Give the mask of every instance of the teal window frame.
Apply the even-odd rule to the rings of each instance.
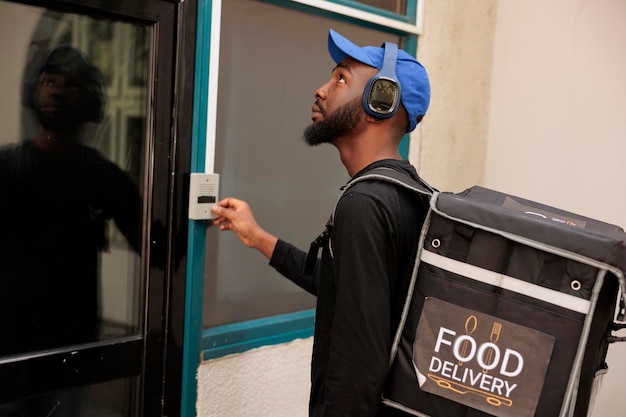
[[[236,323],[202,330],[201,349],[203,361],[213,359],[231,354],[244,352],[257,347],[286,343],[296,339],[312,337],[313,333],[315,309],[303,310],[303,311]]]
[[[313,336],[315,309],[251,320],[202,330],[202,312],[207,222],[203,221],[189,220],[187,275],[183,353],[181,417],[191,417],[196,415],[197,386],[197,373],[200,362],[246,351],[263,346],[286,343],[299,338],[308,338]],[[190,172],[205,172],[206,160],[207,115],[208,105],[207,93],[210,87],[209,79],[212,12],[214,1],[220,2],[223,0],[198,0],[194,106]],[[346,6],[358,11],[371,13],[403,23],[415,26],[415,30],[408,32],[369,22],[362,23],[405,36],[404,49],[415,56],[417,49],[417,36],[420,30],[415,18],[418,14],[418,0],[407,0],[407,17],[350,0],[315,0],[322,3]],[[338,14],[330,10],[319,9],[305,4],[309,0],[262,0],[288,7],[303,8],[337,18]],[[408,133],[401,142],[400,155],[407,160],[410,140]],[[350,16],[344,15],[345,20],[354,20]]]

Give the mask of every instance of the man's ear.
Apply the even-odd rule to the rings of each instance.
[[[370,115],[366,113],[365,114],[365,120],[368,122],[373,123],[377,123],[382,122],[385,120],[383,119],[377,118]]]

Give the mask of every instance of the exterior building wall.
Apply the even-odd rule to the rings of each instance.
[[[431,83],[431,103],[427,114],[412,136],[409,159],[414,163],[422,177],[437,189],[449,191],[460,191],[472,185],[482,183],[486,158],[489,121],[489,106],[492,54],[497,6],[497,0],[483,0],[471,2],[461,2],[454,0],[425,0],[423,34],[418,41],[418,58],[428,71]]]

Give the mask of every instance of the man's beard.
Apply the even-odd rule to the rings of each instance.
[[[360,120],[362,109],[361,99],[356,99],[347,103],[328,116],[324,109],[318,106],[324,118],[322,121],[313,124],[307,127],[304,132],[304,139],[307,144],[312,146],[316,146],[323,143],[331,143],[338,138],[352,132],[356,127]]]
[[[67,109],[63,109],[55,112],[46,111],[45,107],[37,107],[36,112],[37,118],[42,127],[57,132],[63,132],[72,131],[82,124],[83,120],[83,116],[79,114],[82,110],[71,111]]]

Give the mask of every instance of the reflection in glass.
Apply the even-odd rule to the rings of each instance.
[[[12,136],[0,134],[0,249],[0,356],[11,355],[89,342],[137,333],[139,329],[140,296],[139,261],[141,242],[142,185],[146,106],[145,87],[148,77],[147,28],[129,24],[52,11],[0,1],[0,26],[16,25],[16,37],[0,41],[3,53],[0,83],[4,91],[15,91],[12,80],[20,80],[19,92],[2,96],[2,106],[10,111],[0,113],[2,124]],[[137,74],[139,67],[146,73]]]
[[[3,93],[0,100],[0,359],[5,362],[28,363],[28,353],[71,346],[79,352],[80,344],[141,333],[142,294],[140,268],[146,123],[149,37],[148,27],[68,13],[62,13],[0,0],[0,88]],[[134,415],[137,389],[137,378],[47,393],[0,404],[0,417],[18,416],[37,417],[124,417]],[[90,365],[76,368],[76,372],[88,372]]]

